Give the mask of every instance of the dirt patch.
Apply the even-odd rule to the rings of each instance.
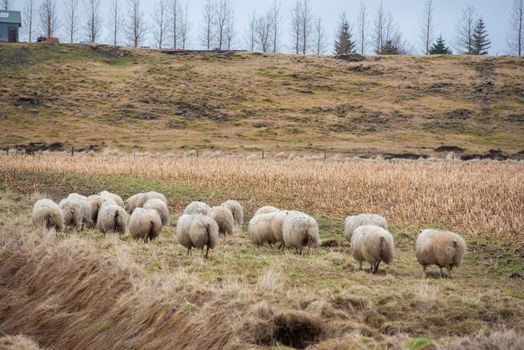
[[[304,312],[296,311],[295,312],[283,313],[275,317],[274,322],[274,338],[276,341],[288,346],[298,349],[303,349],[317,342],[321,333],[322,333],[321,323]]]
[[[479,160],[493,160],[502,161],[507,160],[510,158],[509,154],[499,149],[492,149],[487,152],[488,153],[482,154],[468,154],[461,156],[460,160],[466,161],[478,159]]]
[[[384,153],[383,158],[387,160],[411,160],[428,159],[429,155],[420,154],[408,153],[404,153],[398,154],[388,153],[390,154],[385,154]]]
[[[435,152],[444,153],[454,152],[457,153],[462,153],[466,150],[465,149],[457,146],[452,146],[442,145],[444,146],[440,146],[434,149]]]

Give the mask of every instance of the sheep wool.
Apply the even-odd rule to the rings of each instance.
[[[196,201],[189,204],[185,209],[183,213],[185,215],[195,215],[199,214],[203,215],[207,215],[211,207],[205,203],[200,201]]]
[[[119,233],[120,235],[124,235],[126,233],[128,218],[128,216],[126,212],[123,208],[116,204],[114,200],[110,199],[105,199],[100,209],[97,222],[97,227],[102,233],[115,232]]]
[[[394,256],[394,242],[393,237],[390,232],[383,228],[375,225],[364,225],[358,227],[352,236],[351,245],[352,257],[359,262],[360,269],[362,269],[362,262],[365,261],[372,265],[370,270],[373,274],[377,273],[380,263],[383,262],[389,265],[392,263]]]
[[[129,231],[132,237],[136,240],[142,239],[146,242],[152,241],[158,237],[162,229],[162,224],[160,216],[156,210],[154,209],[136,208],[130,218],[129,223]]]
[[[74,231],[80,231],[83,229],[84,213],[84,207],[81,201],[75,200],[77,199],[67,198],[62,200],[59,204],[59,206],[62,210],[64,217],[64,223],[65,227],[72,229]]]
[[[153,198],[154,199],[150,199],[146,202],[145,203],[143,207],[145,209],[152,209],[156,211],[159,215],[161,219],[161,222],[162,226],[166,226],[168,224],[169,220],[169,210],[167,204],[163,201],[161,199]]]
[[[272,206],[265,206],[260,208],[255,212],[254,216],[256,216],[264,214],[272,213],[280,211],[281,210],[277,208]]]
[[[51,229],[53,228],[57,231],[64,231],[64,218],[62,210],[55,202],[49,199],[41,199],[36,202],[33,208],[32,215],[32,222],[34,226],[38,228]]]
[[[131,215],[135,208],[144,207],[146,202],[152,199],[157,199],[165,203],[167,207],[168,202],[166,197],[162,193],[151,191],[146,193],[138,193],[128,198],[125,202],[125,207],[128,213]]]
[[[68,195],[67,199],[73,199],[77,201],[81,204],[82,208],[83,216],[83,223],[89,227],[94,227],[94,222],[92,216],[92,209],[87,197],[80,195],[76,193],[73,193]]]
[[[301,253],[304,247],[311,248],[319,247],[321,243],[318,225],[315,219],[305,213],[299,212],[292,212],[286,216],[283,222],[283,239],[286,247],[290,248],[294,248]]]
[[[229,209],[233,216],[235,221],[235,225],[238,227],[241,227],[243,223],[244,217],[243,208],[241,204],[237,201],[233,200],[229,200],[225,202],[220,205],[228,209]]]
[[[123,209],[125,206],[124,202],[122,199],[119,195],[106,191],[103,191],[98,194],[103,198],[110,198],[114,200],[118,206],[122,207]]]
[[[209,249],[213,249],[217,244],[219,236],[219,231],[218,224],[211,218],[204,215],[199,214],[195,215],[184,215],[179,218],[176,227],[176,237],[178,242],[183,246],[188,249],[188,255],[193,247],[202,249],[206,247],[205,257],[207,258],[208,256]]]
[[[421,232],[417,238],[416,243],[416,255],[418,262],[422,265],[424,276],[426,276],[426,268],[430,265],[437,265],[440,269],[440,276],[444,278],[443,268],[446,268],[450,277],[453,267],[461,267],[464,255],[467,248],[465,240],[459,235],[453,232],[441,230],[428,229]]]
[[[379,215],[375,214],[359,214],[361,215],[349,216],[345,219],[344,231],[344,235],[347,240],[351,242],[353,234],[356,228],[360,226],[367,225],[375,225],[383,228],[387,230],[388,228],[388,224],[385,218]]]
[[[272,246],[273,243],[279,243],[284,244],[283,235],[283,223],[289,212],[287,211],[280,211],[254,216],[250,221],[248,227],[248,233],[250,241],[258,247],[266,243]]]
[[[217,224],[219,228],[219,234],[224,235],[232,235],[233,233],[235,222],[234,218],[230,210],[225,207],[221,206],[215,206],[210,209],[207,215],[214,220]]]
[[[93,222],[93,225],[95,225],[97,221],[99,211],[103,201],[102,197],[98,195],[92,195],[86,198],[90,206],[91,210],[91,218]]]

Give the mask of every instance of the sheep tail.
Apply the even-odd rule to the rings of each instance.
[[[119,228],[118,217],[119,219],[119,212],[117,211],[115,212],[114,221],[114,228],[117,229]]]
[[[151,220],[150,223],[150,227],[148,235],[149,241],[152,241],[154,237],[154,231],[155,225],[154,221]]]
[[[456,248],[457,248],[458,244],[457,240],[453,240],[453,247]]]
[[[209,224],[207,224],[206,227],[206,233],[205,231],[206,239],[206,243],[207,241],[206,245],[210,245],[211,238],[210,237],[209,228]]]

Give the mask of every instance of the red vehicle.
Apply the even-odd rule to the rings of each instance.
[[[55,43],[59,43],[59,39],[54,37],[48,37],[50,38],[44,37],[38,37],[37,42],[42,42]]]

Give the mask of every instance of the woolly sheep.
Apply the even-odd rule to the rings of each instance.
[[[196,201],[198,202],[193,202],[188,205],[185,209],[183,213],[185,215],[195,215],[199,214],[203,215],[207,215],[211,207],[205,203],[200,201]]]
[[[352,254],[353,258],[359,262],[359,267],[362,271],[362,262],[367,261],[371,266],[371,271],[373,274],[377,273],[380,263],[384,262],[389,265],[393,261],[394,253],[394,241],[390,232],[383,228],[375,225],[364,225],[357,228],[352,236],[351,245]]]
[[[249,221],[248,230],[249,239],[258,247],[263,244],[268,243],[271,247],[273,243],[280,242],[282,247],[284,243],[283,236],[283,223],[289,212],[287,211],[279,211],[255,216]]]
[[[49,229],[54,228],[58,231],[64,231],[64,218],[63,213],[60,207],[53,201],[49,199],[41,199],[36,202],[33,208],[32,215],[32,222],[35,227]]]
[[[125,202],[125,208],[129,214],[133,214],[132,213],[134,209],[140,207],[144,207],[144,205],[148,200],[155,199],[161,200],[163,202],[167,205],[168,203],[167,198],[163,194],[152,191],[145,193],[139,193],[132,196],[128,198]]]
[[[161,231],[162,227],[161,217],[155,209],[136,208],[133,212],[130,218],[128,227],[131,235],[135,240],[142,239],[146,242],[152,241],[158,237]]]
[[[125,206],[124,202],[122,199],[119,195],[106,191],[103,191],[98,194],[103,198],[110,198],[114,200],[118,206],[122,207],[123,209]]]
[[[101,206],[98,216],[97,224],[97,228],[103,233],[112,232],[116,232],[123,236],[126,233],[128,218],[126,211],[116,203],[113,199],[109,198],[105,198]]]
[[[96,195],[92,195],[86,198],[90,206],[91,210],[91,218],[93,222],[93,224],[96,224],[98,216],[98,213],[102,204],[103,200],[102,196]]]
[[[228,208],[234,217],[235,223],[237,227],[241,227],[243,223],[244,216],[243,212],[243,208],[241,204],[237,201],[233,200],[229,200],[221,204],[221,206]]]
[[[466,251],[466,242],[459,234],[448,231],[428,229],[421,232],[417,238],[416,243],[416,255],[418,262],[422,265],[424,276],[426,276],[426,268],[430,265],[439,265],[441,278],[444,276],[443,269],[445,267],[448,272],[448,276],[451,276],[451,271],[453,267],[459,267],[462,265],[463,257]]]
[[[347,240],[351,242],[353,234],[356,228],[360,226],[367,225],[375,225],[383,228],[387,230],[388,228],[388,224],[385,218],[379,215],[373,214],[359,214],[361,215],[349,216],[345,219],[345,223],[344,228],[345,228],[344,235]]]
[[[254,216],[262,215],[265,214],[272,213],[280,211],[281,210],[277,208],[272,206],[265,206],[260,208],[255,212]]]
[[[75,231],[80,231],[83,229],[84,215],[84,206],[81,201],[71,198],[67,198],[62,200],[59,204],[59,206],[62,210],[64,218],[64,226],[71,228]]]
[[[83,216],[83,223],[89,227],[93,227],[95,221],[93,221],[92,214],[92,209],[91,205],[88,200],[88,198],[82,195],[80,195],[76,193],[73,193],[68,195],[67,199],[73,199],[77,201],[81,204],[82,208]]]
[[[169,220],[169,210],[167,204],[163,201],[159,199],[153,198],[155,199],[150,199],[144,204],[143,208],[146,209],[152,209],[156,211],[159,215],[161,219],[162,226],[166,226],[168,224]]]
[[[224,235],[232,235],[233,233],[235,222],[234,218],[231,212],[226,208],[222,206],[215,206],[210,209],[207,215],[213,219],[217,224],[219,228],[219,234]]]
[[[304,246],[305,247],[312,248],[319,247],[321,243],[319,233],[318,225],[315,219],[305,213],[299,212],[290,212],[283,221],[283,239],[286,247],[290,248],[294,248],[301,253]]]
[[[183,246],[188,249],[188,255],[193,247],[202,249],[206,247],[205,257],[207,258],[208,256],[209,249],[213,249],[217,245],[219,234],[219,229],[217,223],[211,218],[204,215],[199,214],[195,215],[184,215],[179,218],[176,227],[176,237],[178,242]]]

